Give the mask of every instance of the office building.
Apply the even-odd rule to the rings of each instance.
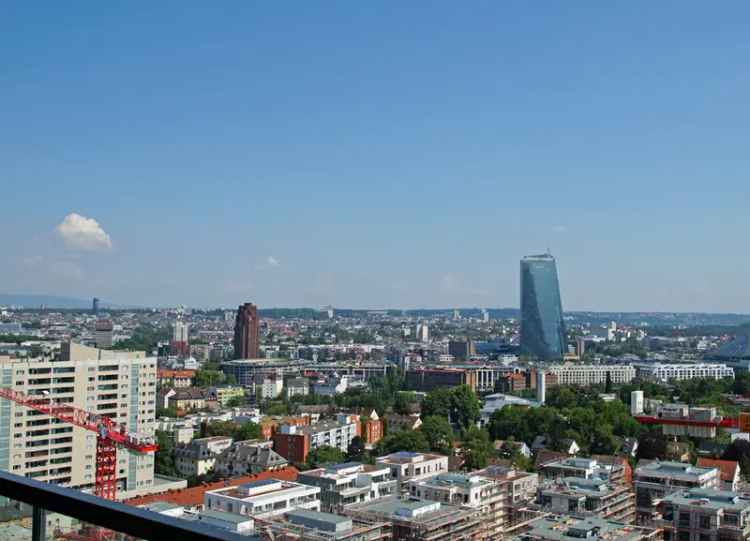
[[[105,319],[96,320],[95,327],[95,341],[96,347],[102,349],[111,348],[113,344],[113,339],[114,327],[112,321]]]
[[[326,512],[341,513],[346,507],[357,504],[392,496],[398,494],[398,481],[391,476],[390,467],[380,464],[372,465],[353,462],[351,463],[334,464],[300,473],[297,480],[300,483],[316,486],[320,488],[321,509]]]
[[[68,404],[126,424],[129,431],[151,436],[154,432],[156,392],[156,359],[139,352],[101,350],[70,342],[62,343],[61,361],[51,361],[40,359],[20,359],[0,357],[0,372],[3,386],[31,395],[49,394],[55,403]],[[0,399],[0,442],[5,441],[5,445],[0,445],[0,469],[41,481],[85,489],[93,488],[95,481],[96,434],[83,428],[63,423],[11,401]],[[151,490],[154,480],[154,455],[140,454],[118,447],[117,454],[117,496],[132,495]]]
[[[464,340],[451,340],[448,344],[448,354],[458,361],[464,361],[476,354],[475,346],[473,341],[469,339]]]
[[[99,312],[100,300],[99,298],[94,297],[92,301],[92,311],[93,315],[97,316]]]
[[[724,364],[705,363],[687,364],[669,364],[656,363],[640,365],[637,368],[639,377],[650,378],[662,382],[679,381],[697,378],[706,379],[715,379],[734,378],[734,369]]]
[[[750,539],[750,497],[735,492],[706,489],[692,489],[675,492],[663,498],[659,505],[661,518],[656,520],[656,525],[664,528],[664,541],[678,541],[684,539],[702,541],[744,541]]]
[[[521,329],[520,346],[521,354],[541,360],[561,360],[566,350],[566,338],[556,264],[555,259],[549,254],[523,257],[520,264],[521,284]]]
[[[586,365],[568,363],[563,364],[555,364],[546,366],[545,371],[555,377],[558,385],[566,385],[587,386],[606,383],[608,374],[613,384],[620,384],[629,383],[636,377],[636,369],[631,365],[596,365],[592,364]]]
[[[256,359],[260,357],[259,342],[259,321],[258,317],[257,306],[251,303],[246,303],[238,307],[237,315],[235,320],[234,339],[234,359]]]
[[[697,488],[718,490],[721,485],[720,471],[716,468],[700,467],[687,463],[664,461],[654,461],[636,468],[634,475],[634,484],[636,496],[636,523],[646,525],[651,524],[657,516],[657,505],[660,500],[674,492]]]

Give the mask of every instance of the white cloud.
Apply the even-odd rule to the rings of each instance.
[[[110,237],[102,228],[96,220],[92,218],[87,218],[76,213],[70,213],[64,219],[55,229],[57,234],[61,237],[66,247],[77,250],[86,251],[97,251],[112,249],[112,243]]]
[[[268,266],[277,266],[279,265],[279,261],[276,258],[272,256],[268,256],[267,260],[266,261]]]

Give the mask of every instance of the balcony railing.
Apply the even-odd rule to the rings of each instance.
[[[104,499],[72,489],[40,482],[0,470],[0,529],[10,525],[15,528],[14,534],[27,528],[29,541],[44,541],[55,538],[80,539],[118,539],[157,541],[176,539],[183,541],[248,541],[246,536],[206,525],[164,515]],[[48,530],[48,521],[66,524],[61,534]]]

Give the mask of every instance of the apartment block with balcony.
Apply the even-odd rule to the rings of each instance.
[[[707,489],[693,489],[676,492],[664,498],[658,507],[662,518],[656,521],[657,525],[664,528],[664,541],[741,541],[750,539],[750,497],[742,496],[735,492]]]
[[[321,488],[321,509],[326,512],[341,513],[347,506],[371,501],[395,495],[398,491],[398,481],[393,478],[389,467],[381,464],[372,465],[354,462],[329,465],[325,467],[302,472],[298,476],[297,482]]]
[[[266,518],[283,514],[296,509],[303,509],[315,511],[320,511],[320,502],[319,498],[320,488],[293,482],[271,479],[250,482],[237,486],[233,486],[206,491],[204,495],[204,509],[219,511],[258,518]]]
[[[187,444],[176,447],[174,452],[175,464],[177,471],[182,475],[187,477],[204,475],[213,469],[218,455],[223,451],[232,445],[233,440],[229,437],[219,436],[200,438],[194,439]]]
[[[376,458],[376,464],[389,467],[393,478],[399,482],[399,486],[402,493],[407,493],[409,489],[408,482],[414,480],[422,480],[448,471],[448,457],[444,455],[402,451]]]
[[[157,361],[141,352],[131,352],[102,350],[73,343],[63,343],[61,360],[3,358],[0,362],[0,384],[31,396],[48,396],[53,403],[66,404],[124,423],[131,432],[153,436],[156,404]],[[0,399],[0,440],[7,440],[9,445],[0,447],[0,469],[35,479],[83,489],[92,489],[95,482],[96,434],[79,427],[69,425],[10,401]],[[154,482],[154,455],[142,455],[120,448],[117,452],[117,483],[118,497],[132,496],[151,490]]]
[[[261,541],[275,541],[279,540],[292,541],[390,541],[390,524],[386,522],[366,522],[329,513],[303,510],[295,510],[268,520],[255,520],[255,531]]]
[[[654,461],[637,467],[634,473],[634,484],[636,496],[636,523],[647,525],[658,519],[658,507],[662,499],[674,493],[692,489],[719,489],[721,481],[719,468],[700,467],[685,463],[666,461]]]
[[[602,479],[563,478],[546,484],[538,489],[537,502],[543,511],[555,513],[563,513],[578,516],[595,515],[605,519],[628,523],[633,523],[635,519],[635,500],[633,491],[627,486],[620,484],[614,484]]]

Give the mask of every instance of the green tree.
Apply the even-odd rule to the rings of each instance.
[[[492,445],[489,439],[487,431],[480,429],[475,426],[471,426],[466,432],[462,446],[464,462],[463,468],[468,471],[471,471],[484,468],[488,465],[489,459],[492,454]]]
[[[451,389],[450,405],[451,403],[451,419],[462,428],[465,429],[476,424],[480,416],[481,404],[474,391],[467,385],[461,385]]]
[[[362,461],[366,452],[364,439],[359,436],[355,436],[352,440],[348,448],[347,453],[347,459],[353,461]]]
[[[155,453],[154,468],[156,473],[168,476],[176,476],[177,472],[174,460],[174,440],[169,432],[157,430],[155,434],[157,443],[160,449]]]
[[[428,393],[425,397],[422,403],[421,412],[423,417],[431,416],[435,416],[448,418],[451,412],[452,400],[452,396],[451,389],[447,388],[438,388]]]
[[[225,377],[222,371],[215,370],[202,369],[196,371],[193,380],[195,387],[208,387],[224,383]]]
[[[376,454],[380,456],[398,451],[425,452],[429,451],[429,444],[425,436],[421,430],[414,431],[406,430],[390,433],[376,444]]]
[[[340,463],[344,461],[345,455],[340,449],[328,446],[322,446],[309,452],[307,459],[307,466],[310,468],[318,467],[319,465],[333,463]]]
[[[431,451],[443,454],[449,454],[452,450],[454,439],[454,432],[447,418],[435,416],[427,416],[424,420],[419,430],[424,434]]]

